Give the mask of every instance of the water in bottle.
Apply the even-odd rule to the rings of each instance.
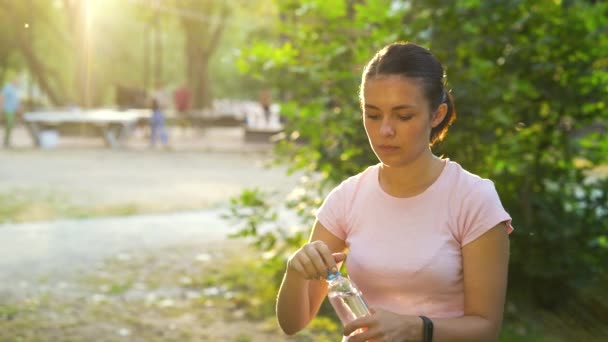
[[[357,318],[369,314],[368,308],[363,298],[361,293],[348,278],[342,276],[340,272],[328,274],[328,296],[329,300],[342,323],[344,325]]]

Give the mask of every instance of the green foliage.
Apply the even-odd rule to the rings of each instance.
[[[257,319],[274,315],[274,307],[276,295],[283,277],[287,258],[296,249],[303,245],[307,239],[307,232],[312,222],[313,213],[309,211],[312,203],[320,204],[322,198],[318,195],[311,197],[311,192],[307,191],[302,187],[296,187],[285,200],[257,189],[246,190],[238,197],[232,198],[225,219],[241,224],[241,228],[231,236],[235,238],[248,238],[261,255],[261,259],[250,260],[233,267],[219,279],[215,279],[216,283],[229,284],[231,291],[235,291],[235,296],[242,299],[251,316]],[[329,303],[325,301],[319,310],[319,317],[321,321],[328,319],[335,325],[338,321]],[[327,333],[311,326],[305,334],[320,336]],[[303,177],[301,181],[307,185],[316,182],[308,177]],[[284,216],[290,212],[295,212],[298,216],[299,220]],[[279,201],[286,205],[279,205]]]
[[[461,118],[440,150],[471,170],[494,181],[505,206],[512,215],[517,231],[512,238],[511,286],[529,289],[543,305],[555,305],[567,293],[587,285],[608,261],[608,250],[599,242],[608,231],[607,208],[608,181],[587,178],[586,170],[575,166],[577,158],[588,160],[591,167],[607,163],[606,138],[585,132],[595,123],[607,124],[603,103],[608,91],[605,60],[608,49],[608,8],[606,4],[590,4],[581,1],[571,2],[569,6],[550,1],[513,1],[499,6],[491,2],[480,2],[470,6],[457,2],[448,5],[441,1],[442,13],[433,12],[432,18],[436,23],[430,38],[430,44],[448,66],[448,78],[457,86],[454,91]],[[464,20],[475,35],[454,36],[458,21]]]
[[[534,305],[555,309],[567,298],[594,302],[597,310],[605,310],[605,303],[592,299],[599,292],[587,291],[591,287],[606,286],[606,279],[598,276],[608,261],[608,179],[593,173],[594,169],[608,163],[608,137],[602,132],[608,124],[605,101],[608,93],[608,4],[588,1],[517,0],[503,1],[336,1],[338,11],[327,11],[316,0],[278,1],[279,13],[283,14],[280,41],[257,42],[242,57],[243,71],[274,77],[274,85],[286,96],[282,110],[288,121],[285,138],[277,147],[277,162],[289,164],[291,172],[304,170],[312,178],[297,206],[298,213],[309,217],[332,186],[377,161],[371,152],[361,124],[357,94],[362,66],[378,48],[397,40],[408,40],[429,47],[445,65],[459,116],[446,141],[434,147],[435,153],[451,158],[472,172],[493,180],[516,229],[512,237],[510,288],[515,293],[528,293]],[[585,328],[594,329],[598,320],[580,321]]]
[[[301,245],[306,240],[303,232],[295,227],[285,228],[279,218],[279,208],[272,203],[270,195],[258,189],[246,190],[237,198],[232,198],[230,202],[229,213],[225,214],[223,218],[233,220],[237,223],[243,223],[243,227],[237,232],[231,235],[233,237],[250,237],[254,239],[252,244],[261,250],[270,252],[271,254],[280,258],[285,256],[285,253],[297,246]]]

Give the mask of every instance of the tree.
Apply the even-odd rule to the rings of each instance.
[[[510,286],[521,293],[528,293],[545,307],[553,308],[569,296],[601,279],[603,265],[608,264],[608,181],[588,176],[593,167],[608,163],[608,142],[606,136],[586,132],[591,125],[607,126],[606,101],[608,89],[608,4],[584,1],[565,2],[520,0],[504,1],[364,1],[358,2],[336,1],[295,0],[277,3],[286,16],[282,32],[285,41],[255,42],[242,60],[243,70],[274,76],[276,86],[288,84],[292,100],[284,104],[283,113],[290,121],[284,140],[277,149],[278,160],[289,163],[291,170],[305,170],[321,175],[321,184],[335,184],[375,161],[362,130],[356,95],[362,66],[380,46],[398,40],[409,40],[431,48],[447,68],[448,80],[453,89],[460,118],[451,129],[445,142],[435,147],[435,152],[449,157],[473,172],[494,180],[504,205],[513,217],[516,232],[513,236]],[[328,188],[321,185],[319,193],[301,192],[294,207],[309,218]]]
[[[66,10],[66,19],[71,38],[70,43],[74,56],[74,78],[73,82],[74,88],[74,96],[72,103],[81,107],[90,107],[94,90],[95,83],[91,69],[91,47],[92,43],[90,39],[91,22],[90,3],[86,1],[63,0],[63,6]]]
[[[608,231],[606,220],[608,185],[607,181],[590,181],[587,168],[606,163],[606,139],[599,140],[599,136],[585,134],[585,129],[598,121],[608,124],[604,101],[608,92],[608,69],[605,62],[608,49],[608,6],[604,4],[590,4],[584,1],[572,1],[567,5],[549,1],[478,2],[474,1],[414,2],[414,7],[434,7],[429,16],[432,25],[429,42],[448,66],[448,77],[456,86],[454,93],[464,120],[456,124],[442,149],[467,167],[494,180],[504,202],[522,233],[512,236],[512,287],[531,290],[535,298],[550,308],[562,302],[563,296],[591,283],[601,272],[599,266],[608,263],[608,245],[603,237]],[[582,159],[590,162],[586,168],[577,167]],[[559,250],[569,252],[555,254]]]
[[[47,25],[52,25],[53,21],[49,4],[45,2],[23,2],[3,1],[4,6],[0,10],[0,20],[6,25],[2,31],[5,37],[14,37],[14,40],[6,39],[8,49],[4,51],[9,54],[17,50],[24,63],[33,77],[41,88],[47,95],[53,104],[61,104],[65,102],[64,93],[58,90],[60,86],[57,81],[60,77],[58,71],[45,62],[41,55],[37,50],[36,46],[39,41],[38,35],[44,31],[42,26]],[[35,21],[31,20],[36,17]]]
[[[181,10],[186,10],[193,15],[182,15],[179,19],[185,35],[185,57],[187,82],[193,94],[193,106],[197,108],[210,107],[211,103],[211,90],[209,82],[209,66],[211,58],[216,51],[226,25],[226,21],[230,13],[230,7],[226,2],[212,1],[208,0],[204,1],[191,0],[179,2]]]

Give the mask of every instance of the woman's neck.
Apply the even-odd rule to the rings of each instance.
[[[399,167],[391,167],[382,163],[379,170],[379,181],[383,190],[394,197],[410,197],[415,196],[425,191],[430,185],[434,183],[441,173],[446,163],[436,156],[435,157],[429,149],[413,162],[407,165]]]

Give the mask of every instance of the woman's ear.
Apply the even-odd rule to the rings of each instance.
[[[445,103],[441,103],[433,115],[432,119],[431,124],[433,128],[437,127],[444,119],[447,113],[448,107],[449,106]]]

